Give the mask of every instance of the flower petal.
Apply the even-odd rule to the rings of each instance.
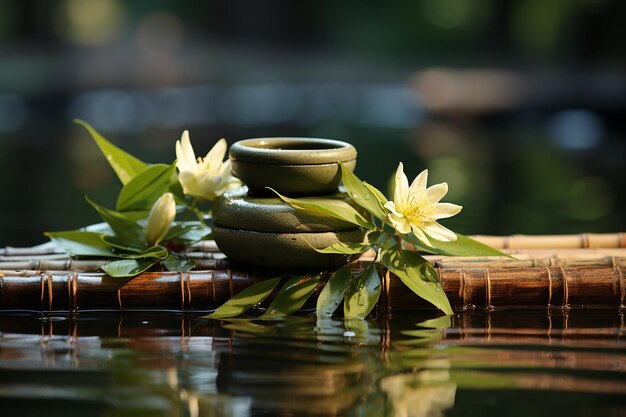
[[[176,165],[179,171],[190,171],[190,168],[185,157],[184,153],[182,149],[181,142],[177,140],[176,145],[176,154],[177,158]]]
[[[237,188],[241,186],[241,182],[237,178],[230,176],[222,177],[222,180],[218,186],[215,193],[217,197],[218,197],[231,190]]]
[[[397,213],[395,202],[391,201],[389,201],[383,206],[386,208],[392,213],[399,215],[398,211]]]
[[[223,177],[228,177],[232,175],[232,170],[231,163],[230,159],[228,159],[222,163],[218,173],[217,174]]]
[[[430,187],[426,190],[426,194],[428,198],[431,203],[435,203],[439,202],[448,191],[448,184],[444,182],[443,183],[437,184]]]
[[[199,190],[199,194],[198,196],[206,200],[213,201],[217,195],[216,196],[216,191],[219,185],[222,180],[222,176],[213,176],[205,172],[204,175],[199,176],[198,180]]]
[[[462,206],[450,203],[437,203],[435,206],[435,211],[432,215],[432,218],[436,220],[439,219],[448,218],[453,216],[457,214],[462,210]]]
[[[183,189],[184,194],[190,195],[194,195],[197,188],[198,190],[196,177],[194,173],[190,171],[186,170],[181,170],[178,175],[178,179]]]
[[[411,225],[409,221],[402,215],[394,213],[389,213],[388,217],[391,223],[395,230],[402,234],[407,234],[411,232]]]
[[[204,166],[210,170],[213,174],[217,174],[218,171],[223,161],[227,148],[227,143],[225,139],[220,139],[207,154],[203,162]]]
[[[422,228],[429,236],[437,240],[446,242],[455,241],[457,238],[456,234],[450,230],[436,222],[430,222],[423,225]]]
[[[432,245],[428,238],[421,229],[415,226],[413,226],[412,230],[415,235],[419,240],[425,244],[430,247],[432,247]]]
[[[409,189],[409,193],[414,195],[418,195],[423,194],[426,190],[427,181],[428,175],[428,171],[429,170],[425,169],[415,178],[411,185]]]
[[[177,158],[182,164],[183,169],[195,172],[197,166],[195,154],[192,146],[190,140],[189,131],[185,130],[181,136],[181,140],[177,142],[176,150]]]
[[[400,207],[404,206],[408,196],[409,190],[408,180],[406,176],[403,171],[403,164],[400,162],[397,169],[395,178],[394,201],[396,205]]]

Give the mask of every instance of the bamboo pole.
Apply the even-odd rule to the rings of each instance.
[[[602,234],[586,233],[567,235],[524,235],[520,234],[507,236],[472,235],[471,238],[498,249],[508,249],[512,250],[519,249],[581,249],[626,248],[626,232],[617,232]],[[36,246],[24,248],[16,247],[0,248],[0,256],[33,256],[63,253],[51,241]],[[207,252],[220,252],[214,241],[208,240],[198,242],[192,246],[192,251]]]
[[[74,311],[96,309],[119,310],[140,309],[205,310],[214,309],[243,289],[272,275],[253,271],[226,270],[192,271],[188,273],[147,272],[130,279],[112,278],[100,273],[52,271],[46,272],[31,271],[11,272],[0,272],[0,310]],[[437,268],[440,281],[453,307],[457,310],[508,307],[528,307],[553,309],[590,308],[626,308],[626,285],[622,266],[567,267],[554,266],[534,268]],[[402,282],[389,273],[383,275],[380,308],[385,311],[431,307],[408,289]],[[318,288],[317,293],[322,289],[323,281]]]
[[[507,236],[493,236],[475,235],[470,237],[480,242],[498,249],[558,249],[603,248],[626,248],[626,232],[602,234],[586,233],[571,235],[522,235],[522,234]]]
[[[213,241],[203,241],[193,246],[187,254],[196,264],[198,270],[185,274],[158,272],[147,272],[133,279],[114,279],[98,272],[105,260],[74,259],[55,252],[56,248],[49,243],[32,248],[6,248],[0,251],[0,309],[19,309],[76,311],[80,309],[147,309],[206,310],[214,309],[240,290],[270,275],[266,273],[233,269]],[[516,252],[515,259],[496,257],[460,257],[426,256],[438,271],[440,280],[453,306],[457,309],[508,307],[574,308],[583,306],[626,307],[626,293],[623,272],[626,262],[626,248],[593,249],[568,248],[563,249],[507,249]],[[382,308],[388,310],[428,306],[391,275],[386,273],[383,286]],[[588,243],[607,245],[624,242],[617,239],[622,233],[582,239],[580,235],[562,237],[556,236],[535,237],[544,242],[562,239],[571,243],[577,238]],[[502,244],[511,245],[513,237],[499,239]],[[363,260],[371,258],[371,254],[365,254]],[[525,236],[519,242],[530,242]]]
[[[626,266],[626,251],[619,253],[624,256],[608,255],[604,253],[591,254],[587,256],[581,254],[572,257],[555,254],[548,256],[517,255],[515,259],[496,257],[456,257],[424,256],[428,261],[438,268],[538,268],[562,266],[567,267],[595,267]],[[100,267],[110,261],[101,259],[74,259],[66,256],[49,258],[44,256],[36,259],[25,257],[4,258],[9,260],[0,260],[0,271],[20,271],[24,270],[37,271],[67,271],[96,272],[100,271]],[[209,254],[203,257],[190,257],[196,265],[196,270],[220,270],[232,268],[226,257]],[[369,254],[360,259],[364,261],[371,261],[375,258]]]

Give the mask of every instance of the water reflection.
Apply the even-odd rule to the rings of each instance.
[[[0,317],[0,404],[4,415],[63,415],[142,416],[301,415],[332,416],[555,415],[624,415],[626,411],[626,347],[623,317],[617,312],[608,310],[563,312],[523,311],[468,312],[452,317],[439,317],[432,313],[409,313],[367,321],[317,321],[312,317],[294,317],[276,322],[237,320],[214,322],[176,313],[82,313],[74,317],[3,313]]]

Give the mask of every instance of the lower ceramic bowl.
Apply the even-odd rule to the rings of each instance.
[[[274,233],[232,229],[219,226],[215,226],[213,231],[215,241],[222,252],[233,262],[249,265],[271,267],[281,269],[324,269],[340,266],[346,262],[346,255],[322,254],[315,251],[311,246],[322,249],[340,241],[362,242],[366,231],[358,229],[330,232],[286,233]]]
[[[354,170],[357,154],[356,149],[348,143],[334,140],[309,138],[261,138],[243,140],[233,144],[230,150],[230,157],[233,174],[244,182],[253,194],[268,194],[266,187],[270,187],[279,192],[292,195],[319,194],[331,192],[336,190],[341,179],[341,172],[338,163],[342,162],[348,169]]]
[[[250,230],[261,232],[299,233],[304,232],[326,232],[350,230],[355,228],[354,224],[325,215],[306,210],[296,209],[276,197],[256,197],[247,195],[247,187],[241,187],[226,193],[215,203],[212,209],[213,220],[215,225],[231,229]],[[301,197],[302,200],[314,203],[322,203],[337,209],[353,208],[365,216],[368,214],[359,206],[353,203],[345,193],[337,193],[322,197]]]

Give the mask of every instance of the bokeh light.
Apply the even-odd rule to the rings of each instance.
[[[84,46],[96,46],[109,43],[119,36],[125,22],[125,5],[118,0],[62,0],[57,5],[55,26],[60,36],[74,44]]]
[[[0,245],[33,245],[42,241],[41,230],[69,229],[98,221],[82,198],[85,193],[106,206],[120,186],[87,134],[71,122],[75,118],[85,119],[114,143],[149,162],[172,162],[174,142],[188,128],[200,153],[205,152],[222,136],[229,141],[261,136],[304,136],[333,138],[352,142],[360,151],[356,174],[384,190],[400,160],[412,176],[428,167],[432,182],[449,182],[449,199],[465,208],[445,224],[462,233],[553,233],[608,232],[626,229],[624,186],[626,159],[626,72],[625,25],[626,3],[615,0],[576,1],[411,0],[365,5],[358,1],[328,2],[270,0],[262,3],[241,1],[187,2],[108,0],[60,0],[54,3],[7,0],[0,3],[0,185],[11,203],[0,206]]]

